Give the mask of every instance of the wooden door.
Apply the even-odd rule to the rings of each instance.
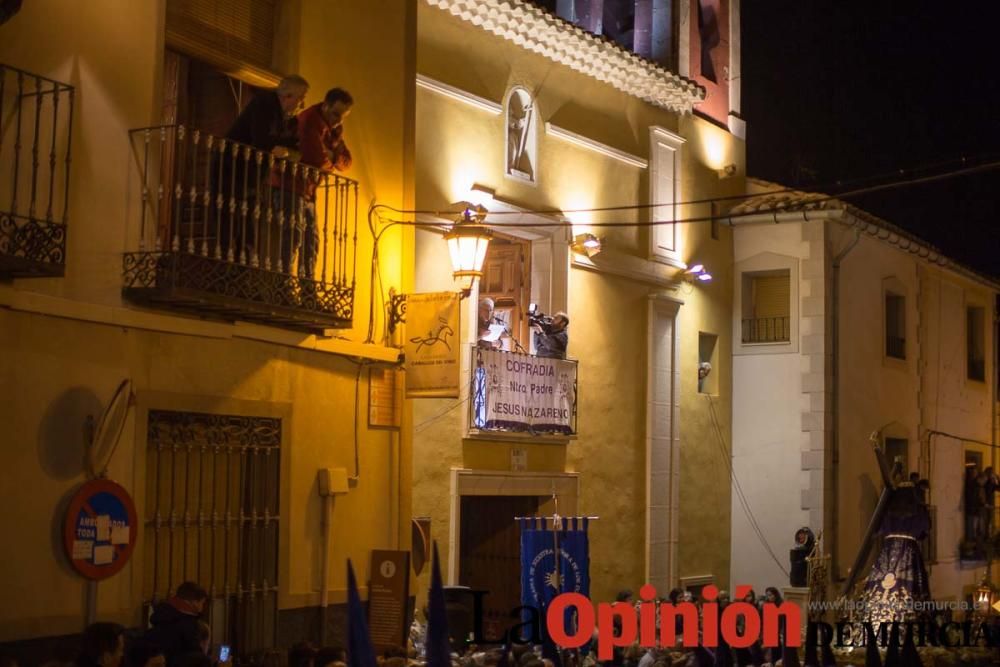
[[[525,352],[529,347],[528,327],[526,314],[530,297],[530,242],[502,237],[495,238],[490,242],[483,268],[484,275],[480,283],[480,297],[489,297],[495,301],[494,315],[506,323],[512,337],[503,339],[504,349],[511,351],[519,351],[519,344]]]
[[[515,517],[537,514],[542,499],[534,496],[462,496],[461,501],[461,536],[460,540],[459,583],[472,589],[490,591],[484,599],[484,632],[487,638],[500,638],[514,622],[509,617],[510,611],[520,605],[521,596],[520,583],[520,532]]]

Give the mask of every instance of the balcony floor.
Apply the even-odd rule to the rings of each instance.
[[[308,280],[276,272],[184,252],[168,251],[127,253],[124,257],[124,276],[123,295],[127,300],[151,307],[175,310],[228,321],[241,320],[318,334],[326,329],[351,327],[352,322],[353,288]]]

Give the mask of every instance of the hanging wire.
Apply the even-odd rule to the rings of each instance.
[[[666,205],[679,206],[749,200],[783,194],[803,193],[820,194],[827,189],[849,187],[844,191],[811,199],[809,203],[819,202],[860,195],[986,171],[1000,167],[1000,158],[994,154],[972,158],[963,157],[912,168],[900,168],[884,174],[811,186],[809,192],[798,188],[785,188],[757,193],[747,193],[686,200],[665,204],[659,203],[625,204],[573,209],[557,209],[551,208],[525,209],[514,211],[490,211],[489,216],[534,214],[539,215],[563,215],[577,213],[597,213],[613,211],[645,210],[662,207]],[[457,211],[453,209],[399,209],[386,204],[375,204],[374,209],[386,209],[398,214],[421,214],[441,216],[454,216]],[[957,163],[958,167],[935,174],[920,176],[915,174]],[[685,220],[674,220],[654,223],[633,223],[637,226],[648,224],[668,224],[674,222],[685,222]],[[979,162],[985,160],[982,164],[967,166],[970,162]],[[876,183],[887,178],[895,179],[885,183]],[[546,224],[524,225],[538,227]]]
[[[719,448],[722,459],[730,475],[731,485],[756,537],[775,563],[781,572],[787,577],[789,573],[771,548],[753,512],[733,467],[729,453],[726,448],[725,438],[722,431],[711,395],[706,395],[709,405],[709,413],[716,436],[716,442]]]
[[[395,225],[445,231],[443,224],[383,217],[379,211],[383,209],[399,215],[429,214],[441,217],[456,216],[456,210],[406,210],[374,202],[369,206],[368,217],[369,229],[373,239],[368,328],[364,343],[375,343],[376,282],[381,285],[381,271],[379,262],[378,245],[383,234]],[[964,176],[992,171],[1000,168],[1000,159],[971,166],[965,166],[934,174],[901,178],[884,183],[855,188],[831,195],[815,193],[803,204],[811,206],[827,202],[947,180]],[[732,226],[741,218],[803,210],[798,206],[785,203],[778,203],[749,212],[720,216],[711,214],[670,220],[589,222],[585,225],[592,228],[650,228],[663,225],[722,221]],[[491,216],[511,214],[521,215],[528,214],[557,215],[614,211],[643,210],[657,207],[663,204],[630,204],[626,205],[563,210],[551,209],[526,209],[518,211],[492,212]],[[678,206],[771,197],[777,194],[802,192],[791,188],[751,194],[732,195],[676,202],[673,206]],[[565,227],[567,223],[563,219],[550,222],[511,223],[491,222],[491,226],[498,229],[523,227],[532,228]],[[972,160],[963,157],[955,160],[917,168],[895,170],[892,174],[901,175],[923,171],[944,164],[966,165]],[[883,175],[864,179],[855,179],[851,181],[837,181],[836,185],[864,183],[887,177]],[[384,307],[385,295],[380,287],[378,296]],[[376,231],[375,219],[383,226]],[[988,158],[981,156],[974,160]]]
[[[806,193],[813,196],[801,203],[811,206],[821,203],[951,179],[1000,169],[1000,160],[979,165],[966,167],[931,175],[901,179],[885,183],[852,189],[836,194]],[[733,225],[738,219],[765,214],[799,211],[798,204],[779,203],[771,206],[765,206],[749,212],[736,214],[695,216],[686,218],[666,220],[638,221],[588,222],[584,226],[591,227],[645,228],[671,224],[720,221]],[[490,212],[489,216],[534,214],[562,215],[574,213],[590,213],[612,211],[640,210],[665,206],[665,204],[634,204],[630,205],[561,210],[545,209],[530,209]],[[785,190],[675,202],[672,206],[678,206],[767,197],[782,193],[803,191]],[[565,227],[568,223],[562,219],[550,222],[491,222],[490,227],[501,228],[528,227],[532,228]],[[445,217],[456,216],[457,210],[400,210],[385,204],[375,204],[372,209],[385,209],[401,215],[429,214]],[[396,224],[428,227],[441,226],[432,223],[383,218]]]

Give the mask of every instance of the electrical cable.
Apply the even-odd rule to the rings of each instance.
[[[735,492],[753,531],[764,548],[782,573],[787,577],[789,574],[787,569],[782,564],[767,541],[751,508],[733,467],[725,446],[725,439],[720,426],[711,395],[705,394],[709,404],[709,413],[717,438],[717,443],[724,463],[730,475]]]
[[[403,210],[384,204],[378,204],[373,201],[368,210],[369,230],[373,237],[371,288],[368,329],[365,343],[374,343],[375,325],[376,278],[380,278],[380,267],[378,261],[378,244],[381,237],[392,226],[399,225],[442,230],[442,224],[386,218],[377,212],[380,208],[403,215],[430,214],[442,216],[454,216],[456,211],[416,210]],[[1000,161],[992,161],[981,164],[924,176],[917,176],[854,189],[832,195],[817,194],[805,203],[812,206],[828,201],[843,199],[895,189],[930,183],[993,170],[1000,168]],[[759,208],[751,212],[736,214],[699,216],[669,220],[603,222],[589,222],[586,226],[594,228],[644,228],[672,224],[722,221],[734,227],[739,218],[801,210],[798,206],[778,205]],[[617,210],[641,210],[665,205],[661,204],[640,204],[559,211],[552,209],[540,209],[511,212],[497,212],[490,215],[535,213],[562,214],[580,212],[595,212]],[[673,203],[673,207],[698,203],[712,203],[737,199],[745,200],[788,192],[796,192],[794,188],[760,193],[717,197]],[[495,222],[490,225],[496,229],[525,227],[535,228],[566,227],[566,221],[554,221],[550,223],[514,223]],[[373,216],[386,225],[381,230],[376,232]],[[379,297],[384,304],[385,296],[379,288]],[[970,161],[962,157],[959,162],[964,165]],[[901,169],[894,173],[905,174],[908,170]],[[851,182],[863,182],[870,179],[857,179]]]
[[[356,481],[360,479],[360,457],[359,453],[360,449],[359,434],[360,426],[360,384],[363,366],[367,365],[363,360],[357,364],[357,369],[355,385],[354,420],[353,438],[354,442],[354,453],[355,473],[353,479]]]
[[[669,220],[604,222],[587,222],[582,226],[604,228],[642,228],[673,224],[704,222],[722,222],[736,227],[738,218],[746,218],[761,215],[803,211],[799,205],[778,204],[770,207],[762,207],[750,212],[733,214],[698,216]],[[816,195],[804,203],[811,206],[816,204],[869,194],[876,192],[951,179],[967,175],[989,171],[1000,168],[1000,161],[987,164],[935,175],[889,183],[857,189],[834,195],[825,195],[811,193]],[[562,228],[570,224],[565,221],[555,221],[536,223],[515,223],[491,222],[490,226],[497,229],[522,227],[533,228]],[[396,224],[423,227],[433,227],[440,228],[441,224],[392,220]],[[517,214],[526,214],[534,212],[526,209]],[[455,215],[454,211],[440,213],[444,215]],[[410,214],[410,211],[401,211],[402,214]],[[684,205],[677,202],[674,206]]]
[[[414,432],[419,433],[421,432],[438,420],[442,418],[456,408],[468,402],[471,398],[471,394],[467,394],[466,396],[460,398],[454,403],[433,416],[414,426]]]
[[[514,211],[490,211],[489,216],[534,214],[541,215],[562,215],[576,213],[592,213],[613,211],[642,210],[661,207],[719,203],[728,201],[745,200],[803,191],[794,187],[755,193],[747,193],[688,200],[664,204],[649,203],[643,204],[627,204],[575,209],[526,209]],[[918,176],[850,189],[840,193],[826,195],[822,198],[812,199],[809,203],[819,202],[840,198],[857,196],[908,185],[924,183],[999,168],[1000,162],[995,156],[979,156],[971,160],[991,160],[983,164],[959,168],[925,176]],[[839,180],[827,186],[813,186],[810,192],[818,194],[832,186],[843,187],[847,185],[852,186],[881,180],[890,176],[901,176],[955,163],[966,165],[971,159],[964,157],[910,169],[900,169],[881,175],[843,181]],[[375,209],[386,209],[399,214],[422,214],[442,216],[452,216],[459,212],[453,210],[427,209],[399,209],[386,204],[375,204]],[[668,224],[685,220],[673,220],[653,224]],[[547,226],[533,224],[524,226]]]

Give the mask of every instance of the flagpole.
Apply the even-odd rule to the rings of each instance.
[[[515,521],[535,519],[550,520],[554,520],[554,515],[540,516],[518,516],[514,517]],[[558,517],[561,519],[576,519],[578,520],[585,519],[589,521],[593,521],[600,520],[601,516],[575,516],[571,517]]]

